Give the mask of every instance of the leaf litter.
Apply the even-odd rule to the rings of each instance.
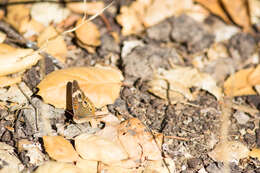
[[[190,39],[182,40],[180,35],[176,35],[180,22],[184,23],[190,21],[188,17],[178,16],[184,13],[188,15],[195,14],[193,19],[205,24],[203,20],[208,20],[208,25],[216,19],[210,21],[209,13],[201,6],[190,0],[177,5],[175,1],[166,1],[162,3],[158,1],[135,1],[129,5],[115,6],[107,13],[116,18],[123,28],[120,32],[124,35],[136,34],[166,19],[171,32],[166,39],[157,39],[160,43],[154,41],[155,46],[150,47],[177,49],[178,60],[176,64],[183,66],[175,68],[155,66],[151,63],[157,61],[146,61],[145,67],[150,71],[154,70],[153,80],[149,75],[143,77],[121,67],[126,67],[129,57],[136,57],[130,53],[138,49],[146,48],[155,37],[146,38],[143,42],[144,36],[125,38],[135,44],[126,52],[121,53],[124,65],[119,62],[114,63],[120,70],[110,66],[102,67],[77,67],[58,70],[46,76],[39,86],[39,94],[43,97],[44,101],[58,108],[65,108],[66,104],[65,88],[68,81],[78,80],[82,89],[98,109],[108,105],[109,111],[117,114],[122,111],[128,112],[131,116],[140,118],[157,130],[164,133],[170,133],[171,139],[162,143],[162,134],[152,131],[136,118],[123,119],[110,122],[103,118],[97,120],[105,126],[101,129],[90,127],[88,123],[78,124],[70,124],[79,129],[77,135],[66,136],[64,130],[68,127],[65,122],[70,118],[61,116],[51,117],[56,108],[45,104],[37,104],[36,98],[30,99],[31,94],[21,93],[26,97],[23,102],[17,101],[18,105],[25,104],[31,106],[28,110],[23,106],[18,116],[27,129],[23,131],[18,129],[18,136],[24,138],[29,134],[33,137],[43,137],[43,145],[50,158],[46,155],[44,159],[37,161],[32,154],[26,152],[25,148],[18,151],[22,162],[26,164],[26,158],[31,160],[27,164],[38,165],[46,160],[44,164],[36,169],[36,172],[56,171],[63,172],[97,172],[102,170],[109,172],[174,172],[178,170],[206,171],[210,172],[214,163],[207,159],[203,160],[205,165],[201,167],[191,163],[205,153],[219,162],[223,161],[226,166],[230,162],[238,163],[248,156],[249,149],[253,149],[249,156],[257,158],[257,152],[249,141],[251,136],[257,128],[242,127],[236,123],[228,129],[228,123],[224,123],[221,130],[219,143],[213,148],[216,142],[208,148],[193,147],[193,145],[187,145],[190,139],[195,144],[203,145],[207,135],[214,132],[218,135],[217,124],[212,123],[218,118],[218,111],[222,111],[225,122],[228,122],[232,114],[231,108],[247,113],[253,108],[242,109],[238,105],[227,104],[229,108],[212,107],[211,103],[216,104],[223,103],[222,85],[220,81],[228,77],[223,87],[225,95],[230,96],[252,94],[256,95],[259,90],[258,77],[258,67],[243,68],[249,64],[235,66],[237,73],[233,74],[229,72],[223,73],[220,80],[215,80],[206,68],[217,68],[216,74],[220,71],[215,62],[230,58],[245,57],[251,53],[241,54],[242,47],[239,41],[242,37],[235,35],[230,42],[231,46],[227,46],[227,40],[237,32],[241,32],[235,25],[226,36],[216,29],[213,33],[218,36],[218,41],[223,43],[224,47],[220,46],[220,50],[207,49],[212,43],[212,38],[205,29],[195,27],[202,38],[200,42],[196,36],[189,33]],[[58,16],[59,20],[52,18],[44,25],[45,29],[36,22],[36,17],[32,20],[32,9],[30,5],[15,5],[12,12],[8,12],[10,23],[27,38],[31,40],[39,40],[38,36],[67,19],[68,15],[55,15],[50,17]],[[105,33],[98,20],[94,20],[92,24],[88,23],[78,25],[67,33],[75,30],[76,38],[78,43],[90,53],[85,59],[91,58],[89,65],[96,64],[100,61],[110,65],[114,55],[106,55],[100,59],[95,56],[101,52],[99,48],[103,43],[101,39]],[[68,38],[74,38],[75,35],[66,36],[55,31],[51,37],[49,33],[39,42],[47,44],[35,52],[31,49],[29,53],[10,56],[15,57],[18,62],[45,50],[53,56],[57,58],[67,66],[70,60],[65,49],[57,53],[52,45],[62,45],[66,47],[70,42]],[[245,7],[241,3],[230,5],[225,1],[223,1],[224,6],[234,22],[242,27],[246,31],[251,31],[245,11]],[[42,57],[38,57],[27,65],[15,64],[10,71],[3,71],[4,76],[3,80],[14,79],[8,85],[19,83],[22,72],[34,66]],[[5,129],[0,135],[2,140],[12,146],[16,141],[12,141],[13,126],[0,124]],[[39,127],[42,131],[38,133],[37,128],[29,128],[28,124],[34,126],[34,120],[28,116],[30,111],[33,117],[40,110],[39,116],[44,119],[45,127]],[[70,151],[76,155],[71,161],[76,161],[76,164],[60,163],[68,159],[59,159],[59,151]],[[75,12],[80,13],[96,14],[103,10],[102,3],[92,4],[94,9],[87,13],[86,8],[87,2],[82,3],[83,10]],[[243,128],[239,131],[243,136],[236,136],[236,139],[244,139],[248,146],[231,138],[225,141],[230,131],[238,130],[235,128]],[[199,61],[191,63],[194,56],[188,53],[205,51],[207,56],[201,56]],[[236,5],[241,5],[243,21],[232,14],[238,9]],[[130,85],[122,85],[123,78],[122,71],[128,81],[130,76],[135,76]],[[20,48],[4,46],[3,54],[19,50]],[[187,107],[178,102],[185,98],[192,103],[193,109]],[[93,33],[97,34],[79,36],[78,31],[87,26],[83,31],[90,29],[86,34]],[[256,120],[257,112],[253,111],[254,117],[245,122],[245,126]],[[182,136],[190,136],[189,140],[181,141],[177,146],[175,139],[180,140]],[[131,62],[136,68],[141,62],[139,57]],[[47,146],[47,137],[50,143],[54,142],[63,144],[51,147]],[[223,159],[217,154],[224,150],[229,150]],[[111,150],[121,153],[122,157],[111,155]],[[2,92],[9,90],[15,93],[14,85],[9,88],[4,88]],[[242,73],[242,83],[238,72],[249,69],[248,73]],[[20,141],[24,146],[31,145],[31,141]],[[166,158],[162,157],[162,147],[167,153]],[[171,105],[157,98],[169,99]],[[18,8],[25,10],[21,14],[16,13]],[[18,17],[20,22],[16,23],[11,20]],[[222,29],[228,29],[227,24],[222,24]],[[152,58],[161,57],[162,53],[158,53]],[[63,38],[59,42],[51,43],[59,38]],[[201,23],[189,22],[194,26]],[[4,98],[4,102],[8,105],[9,100]],[[155,127],[161,120],[161,127]],[[215,13],[223,18],[224,14]],[[165,117],[159,117],[165,111]],[[148,90],[155,95],[147,94]],[[200,137],[191,135],[198,133]],[[67,154],[67,158],[71,159],[70,154]],[[14,166],[21,163],[13,162]],[[197,89],[207,90],[207,93]],[[37,151],[40,157],[42,151]],[[187,130],[177,131],[178,128]],[[252,61],[246,61],[250,63],[257,64]],[[251,92],[244,92],[247,88]],[[134,96],[135,91],[140,94]],[[57,131],[51,127],[58,127]],[[174,134],[179,135],[174,139]],[[114,12],[119,10],[121,14]],[[101,83],[95,83],[98,79]],[[112,116],[108,112],[106,116]],[[202,126],[198,120],[202,120]],[[85,145],[89,145],[90,151]],[[46,161],[52,159],[58,161]],[[7,106],[2,109],[6,111]],[[196,69],[192,64],[201,70]],[[212,7],[207,8],[212,11]],[[210,97],[209,93],[215,97]],[[36,111],[32,111],[36,106]],[[29,133],[30,130],[35,133]],[[67,69],[68,73],[64,73]]]

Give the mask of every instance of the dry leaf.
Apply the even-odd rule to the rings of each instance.
[[[21,80],[21,76],[15,77],[0,76],[0,87],[4,87],[8,86],[21,82],[22,78]]]
[[[188,67],[176,67],[175,69],[169,70],[159,69],[159,73],[155,75],[153,80],[149,82],[150,87],[149,91],[155,94],[162,93],[166,93],[164,94],[160,94],[157,96],[164,98],[167,96],[167,83],[163,82],[163,80],[169,83],[169,91],[174,93],[170,93],[170,97],[171,101],[175,102],[175,96],[176,96],[180,97],[173,92],[177,92],[181,94],[187,98],[187,99],[192,100],[194,99],[193,96],[190,91],[190,88],[194,86],[202,89],[206,90],[215,96],[218,100],[222,97],[222,93],[220,88],[216,86],[216,83],[214,79],[209,75],[205,73],[201,73],[196,69]]]
[[[81,43],[85,44],[89,46],[99,46],[101,44],[100,37],[100,33],[97,26],[94,23],[90,22],[86,22],[78,28],[75,32],[77,37],[81,42]],[[81,19],[77,21],[76,27],[80,25],[82,23],[82,19]]]
[[[35,20],[41,23],[45,26],[48,26],[51,22],[55,23],[59,23],[65,19],[69,16],[70,12],[68,9],[64,8],[59,4],[57,3],[53,3],[44,2],[40,3],[35,3],[32,5],[31,12],[31,17]]]
[[[85,173],[80,169],[75,166],[75,165],[67,163],[57,162],[49,161],[45,163],[39,167],[37,169],[34,173],[47,173],[45,172],[52,173]]]
[[[237,141],[225,141],[227,142],[217,144],[217,145],[214,150],[207,154],[216,161],[225,162],[235,162],[242,158],[243,158],[247,157],[249,153],[249,149],[243,144]]]
[[[65,63],[65,59],[67,54],[67,47],[65,42],[61,36],[57,37],[58,38],[52,39],[52,38],[58,35],[57,31],[55,30],[53,26],[48,26],[39,36],[37,42],[40,47],[44,45],[46,42],[47,40],[47,48],[46,52],[53,56],[62,62]],[[51,40],[48,40],[49,39]]]
[[[173,160],[170,158],[165,158],[163,162],[163,160],[149,161],[148,160],[147,166],[146,166],[144,171],[142,172],[145,173],[157,172],[164,173],[170,173],[168,172],[174,173],[176,172],[175,168],[175,164]],[[167,168],[166,166],[167,164]]]
[[[221,0],[226,10],[229,14],[234,22],[240,26],[242,26],[246,32],[251,30],[250,25],[250,20],[248,15],[246,1],[244,0]]]
[[[144,25],[143,27],[142,21],[140,21],[135,11],[136,10],[132,10],[131,7],[122,6],[120,10],[120,16],[119,14],[116,18],[118,23],[123,27],[121,32],[124,36],[132,34],[135,34],[141,32],[143,29],[144,31]],[[134,2],[132,3],[136,3],[138,2]]]
[[[34,53],[32,49],[26,49],[14,48],[5,44],[0,44],[0,76],[6,75],[25,70],[36,64],[41,57],[38,53]]]
[[[78,159],[76,163],[76,167],[82,170],[82,173],[97,173],[98,163],[97,161],[93,161],[81,159]]]
[[[253,24],[259,24],[260,22],[260,1],[258,0],[248,0],[249,9],[251,22]]]
[[[0,152],[1,164],[1,168],[0,172],[3,173],[17,173],[21,172],[24,168],[23,164],[21,162],[16,156],[15,151],[14,153],[14,148],[9,145],[5,144],[4,142],[0,142]],[[6,164],[3,164],[4,163]]]
[[[225,13],[220,4],[218,0],[194,0],[199,3],[208,9],[214,14],[222,18],[226,23],[230,24],[231,22]]]
[[[104,8],[104,3],[101,1],[97,2],[89,2],[83,3],[85,2],[80,3],[76,2],[77,3],[67,3],[67,7],[72,11],[76,13],[84,14],[82,13],[86,12],[86,14],[90,15],[94,15],[100,13]]]
[[[157,0],[153,0],[147,7],[147,9],[145,9],[145,13],[142,20],[145,26],[148,27],[152,26],[169,17],[174,15],[178,15],[188,10],[192,11],[193,3],[193,1],[191,0],[181,0],[183,1],[175,0],[163,0],[165,1]]]
[[[192,0],[185,0],[181,1],[175,0],[163,0],[165,1],[157,0],[137,0],[132,3],[129,7],[123,6],[121,7],[120,11],[120,15],[117,16],[117,22],[123,27],[122,29],[122,33],[123,35],[127,35],[139,33],[146,27],[149,27],[158,23],[166,18],[174,15],[178,15],[186,11],[187,11],[191,12],[194,5]]]
[[[7,8],[7,19],[8,23],[12,25],[13,27],[19,31],[20,31],[20,27],[22,22],[27,21],[29,21],[30,15],[29,17],[30,11],[30,9],[28,5],[24,5],[22,4],[20,5],[9,5]]]
[[[250,79],[253,83],[254,81],[251,80],[254,79],[255,74],[256,73],[253,73],[254,69],[255,68],[249,68],[247,69],[243,69],[230,76],[225,82],[224,85],[224,91],[227,96],[236,96],[247,95],[251,95],[256,94],[252,87],[252,83],[251,85],[249,81],[249,75],[254,74]]]
[[[144,126],[140,120],[136,118],[133,118],[122,122],[118,128],[118,137],[122,145],[125,149],[132,160],[138,160],[142,161],[146,159],[149,160],[160,160],[162,159],[161,154],[161,150],[160,150],[162,143],[162,138],[161,134],[159,135],[154,135]],[[154,137],[157,141],[156,143],[154,139]]]
[[[106,164],[112,164],[128,158],[127,154],[122,147],[118,143],[111,140],[107,139],[104,137],[91,134],[82,134],[75,138],[75,146],[76,150],[80,155],[83,158],[87,160],[100,161]]]
[[[26,139],[22,139],[18,141],[18,151],[20,152],[25,151],[25,156],[29,158],[29,163],[33,165],[37,166],[43,163],[44,161],[45,155],[41,152],[41,148],[39,143],[33,143],[33,142]]]
[[[260,83],[260,65],[258,65],[254,70],[248,77],[248,82],[252,85],[259,85]]]
[[[69,81],[77,80],[81,88],[87,97],[93,102],[95,106],[99,108],[108,104],[112,104],[119,95],[120,88],[122,83],[123,77],[120,71],[111,67],[76,67],[72,68],[64,69],[55,71],[47,75],[41,82],[38,86],[39,90],[40,89],[38,94],[43,98],[45,102],[52,104],[59,108],[66,108],[66,86]]]
[[[22,35],[27,38],[31,38],[32,36],[37,35],[44,30],[44,28],[43,24],[40,23],[32,19],[30,20],[23,20],[21,23],[19,32],[20,31],[21,33],[25,33]]]
[[[51,158],[61,162],[71,162],[75,161],[79,158],[71,143],[61,136],[43,136],[44,147],[46,151]]]
[[[249,156],[251,157],[258,158],[256,159],[260,160],[260,149],[258,148],[253,148],[252,151],[249,152]]]

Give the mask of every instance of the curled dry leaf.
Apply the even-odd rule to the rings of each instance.
[[[215,96],[218,100],[222,97],[222,93],[220,88],[218,87],[217,86],[215,80],[209,75],[205,73],[200,72],[196,69],[188,67],[176,67],[175,69],[169,70],[159,69],[159,73],[155,75],[153,80],[149,82],[150,87],[149,91],[155,94],[160,97],[165,99],[167,95],[168,86],[167,81],[169,84],[169,94],[171,101],[175,102],[175,96],[179,96],[179,95],[173,93],[175,92],[179,93],[186,97],[187,99],[192,100],[194,99],[189,89],[190,88],[194,86],[202,89],[206,90]]]
[[[94,15],[98,13],[104,9],[104,3],[101,1],[97,2],[89,2],[83,3],[85,2],[79,3],[67,3],[67,7],[72,11],[76,13],[84,14],[83,13],[85,12],[90,15]]]
[[[231,24],[231,22],[225,13],[221,6],[221,5],[218,0],[194,0],[197,2],[203,5],[204,6],[210,11],[214,14],[222,18],[225,22],[229,24],[230,22]]]
[[[34,173],[47,173],[45,172],[52,173],[86,173],[84,172],[80,169],[75,166],[75,165],[68,163],[66,163],[58,162],[49,161],[45,163],[39,167],[37,169]]]
[[[240,26],[242,26],[246,32],[251,30],[250,25],[250,20],[248,14],[246,2],[245,0],[221,0],[223,5],[224,5],[225,9],[229,14],[233,21]]]
[[[99,108],[108,104],[112,104],[119,95],[120,88],[122,83],[123,77],[120,71],[114,68],[110,67],[98,67],[77,67],[59,70],[53,72],[46,76],[37,87],[40,89],[38,94],[43,98],[45,102],[49,103],[59,108],[66,108],[66,88],[67,82],[75,80],[79,81],[78,82],[80,87],[88,98],[93,102],[95,106]]]
[[[41,57],[38,53],[32,51],[34,50],[30,49],[26,49],[14,48],[5,44],[0,44],[0,76],[6,75],[21,71],[25,70],[36,64]]]
[[[65,63],[65,59],[67,54],[67,47],[65,42],[61,36],[56,37],[58,38],[52,39],[53,38],[58,35],[58,34],[54,27],[52,26],[48,26],[39,36],[37,42],[40,47],[44,45],[46,43],[47,48],[46,52],[53,56],[62,62]],[[51,40],[48,40],[49,39]]]
[[[80,155],[83,158],[87,160],[101,161],[102,162],[109,165],[120,161],[128,158],[128,155],[120,145],[119,143],[115,142],[104,137],[91,134],[82,134],[75,138],[75,146],[76,150]]]
[[[162,136],[161,134],[153,136],[147,128],[137,119],[133,118],[122,123],[120,125],[115,122],[113,123],[107,123],[105,128],[95,134],[83,134],[75,138],[75,148],[82,158],[89,160],[99,161],[110,166],[104,167],[105,170],[113,170],[117,167],[121,171],[129,172],[133,171],[129,169],[138,167],[147,160],[162,160],[160,148],[162,143]],[[154,138],[156,139],[157,143],[155,143]]]
[[[80,25],[81,25],[75,32],[77,37],[82,44],[84,45],[84,44],[88,46],[99,46],[101,44],[100,37],[100,33],[97,26],[94,23],[90,22],[86,22],[82,25],[81,26],[82,20],[83,19],[81,19],[77,21],[76,27]]]
[[[62,162],[71,162],[75,161],[79,158],[71,143],[61,136],[43,136],[44,147],[49,156],[53,159]]]
[[[215,149],[208,154],[210,157],[216,161],[225,162],[235,162],[242,158],[243,158],[247,157],[249,153],[249,149],[243,144],[237,141],[225,141],[227,142],[219,143],[215,148]]]
[[[162,159],[161,154],[161,150],[160,150],[162,143],[162,134],[156,135],[151,134],[150,130],[146,128],[138,118],[132,118],[121,123],[118,128],[118,137],[120,141],[120,142],[127,152],[130,158],[134,160],[139,160],[141,161],[146,159],[149,160],[160,160]]]
[[[259,85],[260,83],[260,79],[259,81],[260,75],[260,65],[259,65],[255,68],[253,68],[243,69],[230,76],[225,82],[224,85],[224,91],[227,96],[234,96],[249,95],[253,95],[257,93],[253,90],[253,86]]]

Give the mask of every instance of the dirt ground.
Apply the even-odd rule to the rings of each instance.
[[[191,88],[191,92],[196,94],[196,99],[192,101],[171,103],[167,100],[161,99],[150,92],[148,83],[156,69],[160,68],[171,69],[171,63],[182,66],[192,66],[192,56],[199,54],[204,54],[205,50],[214,44],[216,35],[211,31],[223,22],[218,17],[210,15],[202,24],[185,15],[181,15],[177,17],[171,17],[147,29],[141,34],[124,37],[120,35],[118,44],[109,33],[106,26],[100,16],[92,21],[101,29],[101,45],[97,48],[96,53],[91,54],[79,47],[75,41],[73,33],[65,36],[66,43],[77,47],[74,51],[69,53],[67,60],[67,67],[80,66],[92,66],[99,63],[116,65],[122,72],[125,78],[119,97],[114,104],[108,105],[108,110],[115,115],[120,115],[124,118],[137,117],[153,131],[160,132],[165,135],[163,147],[163,152],[175,161],[176,172],[189,173],[197,172],[202,173],[223,173],[224,164],[213,160],[208,154],[219,141],[222,115],[221,103],[210,93],[196,88]],[[28,170],[34,170],[36,166],[29,163],[29,159],[26,155],[26,151],[18,152],[17,143],[20,139],[27,139],[41,143],[41,138],[37,137],[38,130],[33,128],[32,110],[12,110],[0,109],[0,140],[16,148],[15,152],[20,160]],[[231,72],[231,67],[237,70],[240,65],[244,63],[251,54],[255,52],[260,39],[259,32],[256,28],[256,34],[250,34],[240,31],[224,43],[230,57],[223,60],[218,60],[215,64],[204,69],[207,73],[219,78],[220,85]],[[232,108],[229,127],[228,140],[239,140],[249,148],[260,147],[259,112],[253,116],[247,113],[242,114],[249,120],[240,122],[241,111]],[[244,172],[249,173],[260,172],[260,160],[249,157],[236,162],[230,163],[231,172],[235,173]],[[34,104],[38,104],[40,98],[37,94],[36,86],[40,81],[40,66],[36,65],[25,73],[23,80],[35,94],[31,99]],[[246,105],[260,110],[260,99],[259,94],[232,98],[232,102],[238,105]],[[109,22],[113,31],[119,32],[121,28],[115,20],[119,7],[128,2],[115,2],[112,7],[117,10],[108,10],[103,13]],[[52,111],[56,116],[51,119],[53,131],[59,131],[57,124],[65,124],[70,120],[65,115],[65,111],[50,106]],[[122,55],[122,50],[126,41],[137,41],[137,45],[126,55]],[[46,75],[56,69],[51,59],[46,57]],[[13,131],[6,129],[5,126],[14,127]],[[74,130],[74,124],[65,127]],[[86,130],[82,124],[81,130]],[[248,64],[248,68],[255,64]]]

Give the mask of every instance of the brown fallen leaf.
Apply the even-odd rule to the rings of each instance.
[[[8,86],[21,82],[22,78],[21,76],[15,77],[0,76],[0,87],[4,87]]]
[[[38,37],[38,34],[44,30],[44,28],[43,24],[40,23],[32,19],[30,20],[23,20],[21,23],[19,32],[20,31],[21,33],[25,33],[22,35],[26,38],[31,39],[32,37],[37,35]],[[35,41],[34,39],[33,41]]]
[[[232,23],[231,22],[225,13],[221,6],[219,2],[219,0],[195,0],[195,2],[197,2],[204,6],[205,7],[214,14],[220,17],[228,24]]]
[[[61,136],[43,136],[44,147],[49,156],[53,159],[62,162],[72,162],[76,161],[79,157],[75,150],[74,149],[71,143]]]
[[[228,162],[238,161],[239,159],[247,157],[249,153],[249,149],[243,144],[237,141],[228,141],[221,143],[217,144],[214,150],[207,154],[216,161],[225,162],[227,163]]]
[[[86,12],[86,14],[90,15],[94,15],[97,14],[104,9],[104,3],[101,1],[97,2],[89,2],[83,3],[85,2],[80,3],[76,2],[77,3],[67,3],[67,7],[72,11],[76,13],[78,13],[82,14]]]
[[[87,22],[82,25],[81,26],[82,20],[83,19],[81,19],[77,21],[76,27],[80,25],[81,25],[75,32],[77,37],[81,42],[82,43],[87,45],[88,46],[99,46],[101,44],[100,37],[100,33],[97,26],[93,23],[91,22]]]
[[[43,46],[46,42],[47,48],[46,52],[48,53],[59,60],[60,61],[64,63],[65,63],[65,59],[68,51],[67,52],[67,47],[65,42],[61,36],[58,37],[54,39],[51,38],[53,38],[58,35],[58,34],[54,27],[52,26],[48,26],[38,37],[37,42],[39,47]],[[51,40],[48,40],[49,39]]]
[[[242,26],[245,31],[247,32],[251,31],[251,27],[250,20],[247,9],[246,0],[221,0],[226,10],[229,14],[232,19],[237,25]]]
[[[7,18],[6,18],[8,23],[12,25],[13,27],[19,31],[20,31],[21,22],[22,24],[25,21],[29,21],[30,17],[30,6],[22,4],[18,4],[20,5],[9,5],[7,8]]]
[[[27,49],[15,48],[5,44],[0,44],[0,76],[6,75],[22,71],[27,69],[36,64],[41,57],[38,53],[34,52],[33,49]]]
[[[192,0],[184,0],[180,1],[176,0],[163,0],[165,1],[157,0],[139,0],[132,2],[132,3],[129,7],[125,6],[122,6],[120,10],[120,14],[116,17],[117,22],[123,27],[122,30],[122,34],[124,35],[137,34],[144,30],[146,27],[150,27],[171,16],[178,15],[186,12],[192,14],[193,10],[196,14],[196,11],[198,11],[197,5],[196,8]]]
[[[224,93],[228,96],[235,96],[248,95],[252,95],[256,94],[252,87],[255,83],[251,80],[255,78],[254,68],[249,68],[247,69],[243,69],[230,76],[225,82],[224,85]],[[252,83],[250,85],[249,78],[251,74],[254,74],[250,79]],[[258,69],[257,70],[258,72]]]
[[[101,162],[109,165],[114,163],[119,162],[128,158],[127,154],[117,141],[114,141],[101,136],[90,134],[81,134],[75,138],[75,146],[76,150],[83,159],[97,161],[101,161]]]
[[[140,32],[145,29],[144,28],[144,27],[141,20],[139,19],[138,15],[137,15],[135,10],[131,9],[131,7],[122,6],[120,10],[120,16],[119,14],[116,18],[118,23],[123,27],[121,33],[122,31],[122,34],[126,36],[126,35],[135,34]],[[136,3],[138,2],[133,2],[133,4]]]
[[[258,0],[248,0],[248,3],[250,15],[250,19],[252,24],[256,24],[260,23],[260,1]]]
[[[249,156],[254,158],[258,158],[256,159],[260,160],[260,149],[258,148],[253,148],[252,151],[249,152]]]
[[[260,83],[260,65],[258,65],[254,70],[248,77],[248,82],[252,85],[259,85]]]
[[[75,166],[75,165],[68,163],[57,162],[51,161],[49,161],[47,162],[42,165],[38,167],[34,173],[47,173],[45,172],[52,173],[86,173],[84,172],[80,169]]]
[[[208,74],[199,72],[197,69],[188,67],[177,67],[174,69],[168,70],[160,69],[158,70],[158,74],[155,74],[154,79],[148,83],[150,87],[149,91],[165,99],[165,96],[167,96],[167,89],[168,91],[167,83],[169,83],[169,96],[172,102],[174,102],[176,98],[174,97],[178,96],[178,98],[179,98],[178,94],[175,94],[176,92],[186,97],[187,99],[192,100],[194,99],[193,96],[190,91],[190,88],[194,86],[202,89],[206,90],[215,96],[218,100],[222,97],[222,93],[221,89],[217,86],[215,80],[209,75]]]
[[[66,108],[66,86],[69,81],[77,80],[81,88],[85,94],[94,104],[98,109],[108,104],[112,104],[119,95],[120,88],[122,84],[123,77],[120,71],[114,68],[110,67],[104,67],[100,66],[98,67],[77,67],[59,70],[53,72],[49,74],[42,80],[38,86],[39,90],[39,95],[43,98],[45,102],[49,103],[59,108]]]
[[[161,160],[162,158],[162,153],[160,149],[162,144],[162,134],[154,135],[147,129],[139,119],[135,118],[132,118],[123,122],[122,122],[118,128],[118,137],[122,145],[125,149],[132,160],[140,160],[141,163],[144,159],[150,160]],[[155,137],[156,141],[154,139]]]

